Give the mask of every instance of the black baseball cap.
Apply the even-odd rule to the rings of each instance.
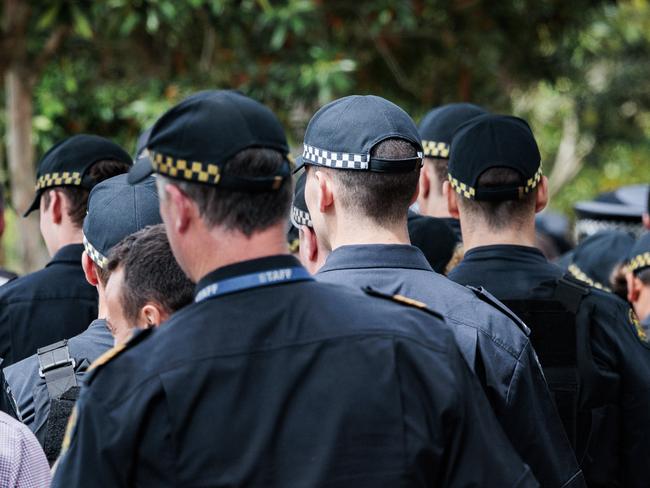
[[[646,232],[636,241],[630,252],[627,269],[635,274],[637,274],[646,269],[650,268],[650,232]]]
[[[242,191],[270,191],[279,189],[284,181],[291,176],[288,154],[289,150],[282,126],[272,111],[260,103],[236,91],[212,90],[194,94],[166,112],[153,126],[147,142],[148,158],[139,158],[129,175],[129,182],[133,184],[154,173],[175,179]],[[266,148],[275,150],[285,155],[286,163],[275,175],[254,178],[231,175],[224,172],[224,165],[239,152],[248,148]]]
[[[410,213],[407,221],[409,236],[412,245],[420,249],[431,266],[438,273],[444,274],[447,266],[451,260],[458,244],[455,232],[443,219]]]
[[[292,225],[298,229],[302,226],[313,227],[310,214],[306,204],[305,197],[306,172],[303,171],[297,179],[295,183],[293,200],[290,217]]]
[[[433,109],[426,114],[420,123],[418,128],[422,141],[424,156],[428,157],[444,159],[449,159],[450,149],[452,138],[455,131],[459,126],[475,117],[488,113],[488,112],[480,106],[469,103],[451,103]]]
[[[61,141],[48,150],[39,162],[37,171],[36,194],[34,200],[23,216],[25,217],[39,208],[42,192],[48,188],[66,186],[78,187],[90,190],[98,183],[86,173],[94,163],[105,160],[111,160],[120,161],[132,165],[132,159],[128,153],[118,145],[108,139],[95,135],[79,134]]]
[[[448,172],[452,188],[460,195],[468,199],[498,201],[519,199],[534,189],[542,178],[541,156],[536,141],[528,124],[521,118],[503,115],[484,114],[476,117],[458,127],[452,140]],[[485,171],[494,168],[509,168],[521,174],[521,180],[514,184],[486,187],[478,187],[478,180]]]
[[[88,211],[83,224],[83,243],[88,256],[101,268],[105,268],[110,250],[124,238],[147,226],[163,223],[159,211],[159,202],[154,177],[149,177],[134,186],[129,184],[127,175],[123,174],[105,180],[94,187],[90,194],[88,204]]]
[[[296,171],[305,165],[325,166],[333,169],[396,173],[403,173],[412,171],[421,166],[422,158],[422,148],[418,131],[411,117],[402,109],[388,100],[372,95],[363,96],[353,95],[336,100],[320,108],[309,122],[304,138],[303,155],[298,159]],[[394,138],[403,139],[412,143],[417,149],[418,155],[412,158],[393,160],[371,157],[370,154],[373,147],[384,140]]]
[[[629,233],[615,230],[605,230],[592,235],[580,243],[573,252],[572,261],[567,269],[570,274],[596,288],[610,291],[610,278],[616,267],[626,261],[635,241]]]

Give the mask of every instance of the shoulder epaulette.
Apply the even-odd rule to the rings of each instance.
[[[392,301],[401,305],[416,308],[425,312],[442,320],[444,320],[443,316],[439,313],[431,309],[423,302],[398,294],[392,295],[381,292],[371,287],[367,286],[362,288],[362,289],[367,295]]]
[[[478,299],[486,303],[505,315],[518,325],[520,328],[527,336],[530,335],[530,330],[528,326],[512,311],[504,304],[482,287],[476,287],[469,285],[465,286],[472,291]]]
[[[139,343],[151,334],[154,329],[150,328],[151,329],[136,329],[131,337],[126,341],[108,350],[101,355],[94,361],[90,365],[86,371],[86,382],[89,382],[103,366],[111,361],[118,356],[124,351],[129,349]]]

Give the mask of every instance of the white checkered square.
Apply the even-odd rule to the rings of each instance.
[[[367,170],[369,166],[369,155],[363,155],[359,154],[334,152],[304,144],[303,159],[312,164],[339,169],[348,169]]]
[[[298,228],[302,226],[313,227],[312,221],[309,213],[302,210],[294,206],[292,206],[290,218],[292,223],[294,227]]]

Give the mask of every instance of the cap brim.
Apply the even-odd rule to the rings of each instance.
[[[151,161],[148,155],[143,155],[137,160],[131,169],[128,174],[128,180],[129,184],[133,185],[138,183],[142,181],[154,173]]]
[[[306,164],[303,157],[301,156],[300,156],[295,159],[295,166],[291,174],[295,174],[305,167]]]
[[[29,208],[24,212],[23,217],[27,217],[32,211],[39,210],[40,206],[41,192],[37,192],[35,197]]]

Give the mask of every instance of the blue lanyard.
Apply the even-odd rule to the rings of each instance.
[[[239,276],[234,278],[222,280],[206,286],[199,291],[194,299],[196,303],[219,296],[245,290],[284,283],[288,283],[302,281],[313,281],[313,278],[304,267],[297,266],[295,267],[281,268]]]

